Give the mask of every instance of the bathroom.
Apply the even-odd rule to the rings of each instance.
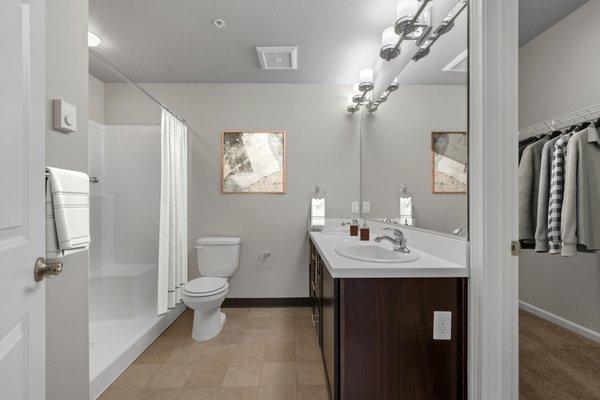
[[[558,349],[541,350],[532,338],[566,329],[561,345],[575,332],[579,350],[598,351],[593,306],[576,313],[572,299],[557,303],[547,299],[566,265],[555,260],[544,290],[535,285],[546,261],[517,240],[518,193],[517,146],[528,126],[592,104],[581,92],[580,100],[537,110],[529,104],[542,85],[530,71],[542,71],[546,39],[567,19],[598,16],[597,0],[570,0],[545,6],[536,0],[490,0],[270,1],[44,0],[10,0],[0,8],[5,31],[0,48],[14,60],[1,67],[3,83],[3,181],[19,189],[5,193],[0,204],[0,253],[9,268],[0,275],[4,322],[0,323],[0,384],[10,400],[153,399],[279,399],[516,399],[553,398],[548,382],[558,381],[557,372],[595,366],[590,360],[572,364]],[[585,372],[559,381],[575,386],[561,398],[600,398],[595,381]],[[590,276],[584,299],[594,304],[594,255],[577,255],[574,283]],[[61,235],[83,242],[65,247]],[[558,367],[540,372],[539,360]],[[576,115],[591,120],[600,109]],[[562,32],[573,41],[578,33]]]

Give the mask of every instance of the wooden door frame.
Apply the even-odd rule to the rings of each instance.
[[[518,65],[518,0],[470,0],[469,58],[470,68],[469,109],[470,144],[469,157],[470,280],[469,329],[469,400],[518,400],[518,258],[511,255],[511,241],[517,237],[517,199]]]

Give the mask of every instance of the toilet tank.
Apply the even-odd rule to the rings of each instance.
[[[239,263],[239,255],[241,240],[239,237],[203,237],[198,239],[196,244],[197,254],[197,264],[201,276],[208,277],[218,277],[229,278],[234,274],[238,267]]]

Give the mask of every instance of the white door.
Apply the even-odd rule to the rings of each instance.
[[[0,397],[4,400],[43,400],[45,396],[45,282],[35,282],[33,271],[36,258],[44,255],[44,131],[45,127],[44,72],[44,34],[45,24],[43,0],[0,0]]]

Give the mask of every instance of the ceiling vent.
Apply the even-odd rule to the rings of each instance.
[[[260,64],[262,70],[293,70],[297,69],[297,46],[269,46],[265,47],[256,47]]]
[[[443,71],[450,72],[468,72],[468,50],[465,50],[461,53],[443,68]]]

